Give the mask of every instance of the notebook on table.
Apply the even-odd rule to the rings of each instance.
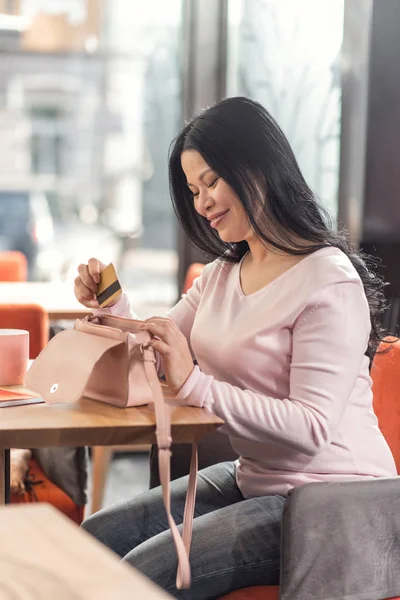
[[[44,400],[32,393],[28,393],[18,392],[13,391],[0,387],[0,408],[23,405],[32,404],[43,403]]]

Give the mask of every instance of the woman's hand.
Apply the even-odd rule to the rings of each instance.
[[[92,258],[88,262],[88,264],[80,264],[78,268],[78,275],[74,281],[74,292],[77,299],[83,306],[90,308],[100,308],[96,296],[97,286],[100,281],[100,274],[107,266],[98,260],[99,259]]]
[[[163,356],[166,381],[172,392],[176,394],[183,385],[191,373],[194,367],[193,360],[185,337],[173,320],[169,318],[154,317],[146,320],[141,326],[141,329],[146,330],[158,338],[151,341],[151,346]]]

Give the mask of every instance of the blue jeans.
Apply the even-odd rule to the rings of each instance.
[[[239,588],[260,585],[277,585],[279,577],[281,522],[285,497],[277,495],[245,499],[236,484],[234,462],[224,462],[199,471],[191,553],[190,557],[192,577],[191,590],[177,590],[175,584],[177,565],[175,549],[169,529],[162,499],[161,488],[154,488],[123,504],[100,511],[83,522],[82,527],[174,597],[187,600],[204,600],[213,599]],[[171,511],[177,524],[182,522],[188,477],[171,482]]]

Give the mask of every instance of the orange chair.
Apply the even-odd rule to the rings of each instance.
[[[382,343],[379,349],[381,353],[377,354],[374,359],[371,371],[371,376],[373,380],[374,410],[377,416],[380,428],[391,450],[395,460],[398,474],[400,474],[400,342],[392,338],[388,338],[389,343]],[[234,591],[220,598],[220,600],[278,600],[279,594],[279,586],[258,586]],[[386,600],[400,600],[400,595],[399,597]]]
[[[12,504],[39,502],[44,502],[49,503],[55,507],[66,516],[79,525],[83,522],[84,510],[84,506],[79,506],[63,491],[52,482],[45,474],[33,458],[29,463],[27,491],[22,495],[12,495],[10,500]]]
[[[377,416],[380,428],[392,452],[395,461],[398,474],[400,474],[400,341],[396,341],[396,338],[388,338],[390,344],[384,343],[380,345],[380,353],[375,356],[371,371],[371,376],[373,380],[374,406],[374,411]]]
[[[29,358],[34,360],[47,343],[49,338],[49,321],[47,312],[40,305],[30,304],[23,305],[5,304],[0,304],[0,328],[22,329],[29,331]]]
[[[27,260],[24,254],[18,251],[5,251],[0,253],[0,281],[10,281],[8,282],[26,281],[27,279],[28,267]]]
[[[186,294],[188,290],[192,287],[194,280],[199,277],[205,265],[200,263],[193,263],[188,269],[185,278],[182,291],[182,294]]]

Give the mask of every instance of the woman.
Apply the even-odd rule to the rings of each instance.
[[[247,98],[229,98],[206,110],[187,124],[175,142],[170,159],[170,184],[176,214],[192,242],[217,260],[207,265],[188,293],[171,311],[168,318],[149,318],[143,327],[156,336],[152,346],[160,353],[167,382],[182,403],[206,408],[225,420],[222,428],[240,457],[238,464],[227,462],[200,471],[191,555],[192,587],[188,592],[175,590],[176,559],[159,488],[88,518],[83,527],[177,598],[212,599],[237,588],[278,583],[281,515],[286,495],[292,487],[308,483],[396,475],[395,464],[373,412],[369,366],[379,340],[377,316],[383,305],[382,282],[370,273],[361,257],[353,252],[344,236],[330,228],[313,194],[303,178],[285,135],[263,107]],[[80,265],[74,292],[81,303],[96,310],[95,290],[102,264],[92,258],[87,265]],[[187,481],[182,479],[172,482],[172,508],[177,522],[181,522]],[[113,314],[129,316],[128,300],[124,297],[109,310]]]

